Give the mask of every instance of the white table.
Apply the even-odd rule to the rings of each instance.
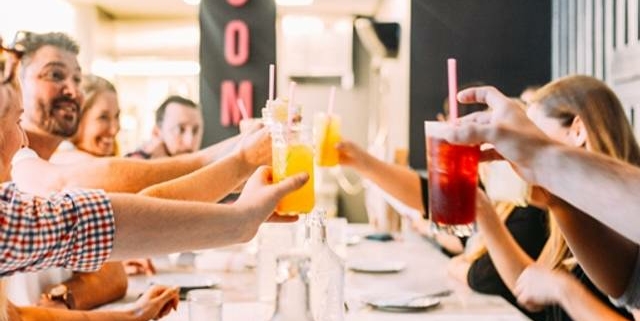
[[[508,320],[529,320],[501,297],[484,295],[473,292],[466,286],[448,276],[446,270],[448,258],[432,245],[413,233],[405,233],[403,241],[380,242],[363,240],[358,244],[347,248],[347,261],[362,259],[397,260],[406,262],[406,268],[398,273],[378,274],[359,273],[347,270],[346,278],[345,297],[349,307],[346,317],[346,321],[427,320],[454,320],[458,321],[471,320],[489,320],[493,321]],[[221,287],[225,296],[223,315],[225,321],[244,320],[268,320],[273,309],[270,305],[256,302],[256,277],[253,270],[241,272],[216,272],[198,271],[198,273],[211,273],[223,279]],[[430,293],[450,288],[454,293],[447,297],[441,298],[441,303],[438,307],[421,312],[397,313],[375,310],[362,303],[359,299],[364,295],[375,293],[408,292]],[[177,311],[164,318],[167,321],[188,320],[187,305],[183,301]],[[370,230],[366,224],[349,225],[350,233],[365,234]]]

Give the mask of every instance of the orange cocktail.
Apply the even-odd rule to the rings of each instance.
[[[273,181],[278,182],[289,176],[299,173],[309,173],[309,179],[302,188],[288,194],[280,200],[276,210],[279,214],[286,215],[294,215],[303,214],[311,212],[315,204],[313,169],[313,157],[314,159],[313,147],[304,131],[300,129],[290,129],[282,128],[272,131],[272,138],[273,139],[272,152]]]
[[[324,166],[328,167],[337,165],[339,161],[339,154],[336,145],[341,141],[340,132],[340,118],[334,114],[329,115],[327,114],[321,113],[316,116],[314,125],[315,135],[315,141],[317,149],[317,164],[320,166]]]

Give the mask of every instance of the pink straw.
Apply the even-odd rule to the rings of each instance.
[[[327,112],[327,113],[330,117],[333,113],[333,112],[335,101],[336,86],[332,86],[330,91],[329,102]]]
[[[248,114],[248,112],[244,103],[242,99],[238,98],[237,101],[237,106],[239,110],[241,115],[241,119],[246,119],[250,118]]]
[[[269,101],[273,101],[274,99],[274,93],[275,87],[274,89],[275,73],[275,68],[274,64],[270,64],[269,67]]]
[[[458,104],[456,96],[457,94],[457,70],[456,59],[450,58],[447,60],[448,64],[448,79],[449,101],[449,121],[455,121],[458,116]]]
[[[293,82],[290,82],[289,91],[289,95],[288,116],[288,124],[290,128],[293,124],[293,120],[295,111],[295,106],[294,99],[295,95],[296,83],[292,81]]]

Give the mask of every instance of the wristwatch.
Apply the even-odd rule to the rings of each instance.
[[[52,288],[48,291],[47,296],[49,300],[63,303],[68,309],[74,309],[75,305],[75,301],[71,291],[69,289],[65,284],[58,284]]]

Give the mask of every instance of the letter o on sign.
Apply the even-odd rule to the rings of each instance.
[[[248,2],[248,0],[227,0],[227,3],[235,7],[239,7],[242,6]]]
[[[227,24],[225,32],[225,56],[227,63],[233,66],[239,66],[245,64],[249,57],[249,30],[245,22],[238,20],[233,20]]]

